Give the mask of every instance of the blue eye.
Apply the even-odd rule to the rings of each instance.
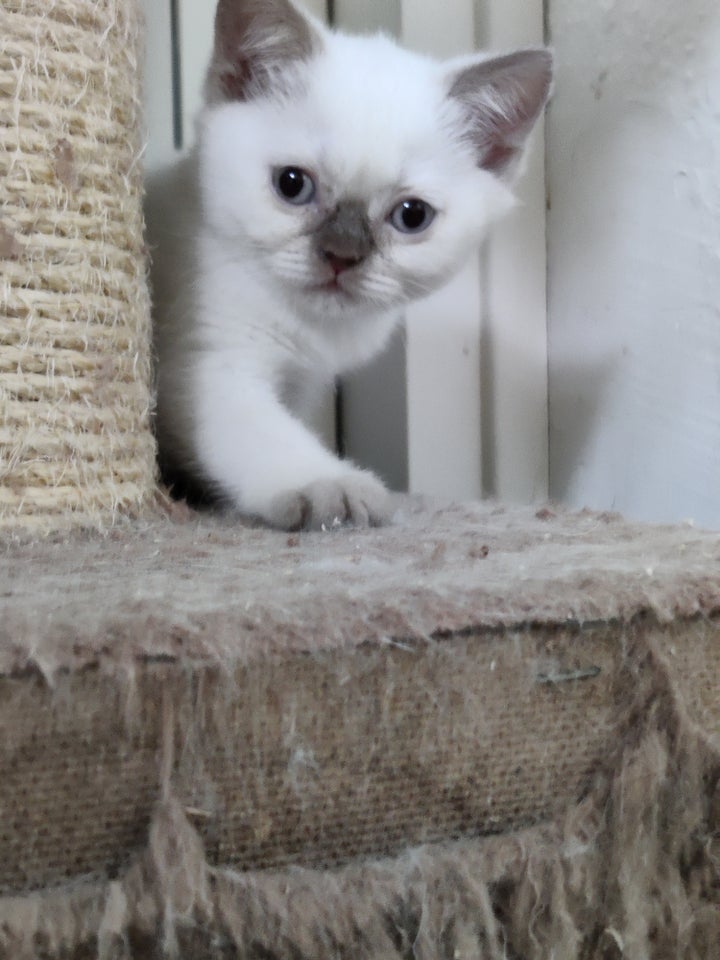
[[[312,201],[316,192],[316,187],[313,179],[307,172],[298,167],[288,166],[273,170],[273,184],[277,194],[288,203],[295,205],[305,205]]]
[[[429,204],[422,200],[414,198],[410,198],[398,204],[392,211],[390,215],[390,222],[398,231],[409,234],[421,233],[429,227],[435,216],[435,211]]]

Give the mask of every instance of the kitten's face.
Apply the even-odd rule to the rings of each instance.
[[[278,23],[257,23],[259,7],[244,0],[221,0],[218,16],[219,48],[210,76],[211,105],[202,119],[201,178],[206,221],[228,244],[228,256],[250,257],[303,313],[325,317],[362,311],[383,312],[431,291],[446,281],[476,247],[490,222],[509,207],[512,197],[502,175],[507,155],[483,166],[478,160],[479,149],[489,154],[490,123],[485,125],[480,139],[469,130],[471,109],[452,84],[478,67],[475,60],[459,72],[406,52],[385,38],[332,35],[306,23],[284,0],[264,0],[263,17],[277,13]],[[283,61],[273,64],[267,41],[272,28],[282,41]],[[253,27],[257,30],[259,64],[253,58]],[[243,16],[238,36],[233,35],[233,17]],[[544,101],[550,76],[538,96]],[[292,39],[296,56],[289,55],[288,42]]]

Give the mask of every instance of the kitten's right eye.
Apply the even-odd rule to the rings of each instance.
[[[316,192],[316,187],[313,179],[307,172],[298,167],[290,166],[273,169],[273,184],[277,194],[285,201],[294,205],[305,205],[312,201]]]

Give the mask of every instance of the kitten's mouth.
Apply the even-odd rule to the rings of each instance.
[[[336,296],[340,296],[349,298],[353,298],[352,292],[348,290],[345,284],[341,283],[341,275],[336,275],[329,279],[313,285],[309,288],[314,292],[330,294]]]

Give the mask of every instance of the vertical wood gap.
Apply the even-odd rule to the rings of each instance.
[[[180,22],[179,0],[170,0],[171,34],[172,95],[173,133],[173,141],[175,149],[180,151],[183,147],[184,137],[182,103],[182,76]]]

